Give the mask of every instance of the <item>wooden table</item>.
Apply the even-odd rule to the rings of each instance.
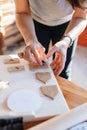
[[[87,91],[73,83],[65,79],[58,76],[56,76],[56,78],[61,89],[61,91],[62,91],[68,105],[70,109],[72,109],[86,102],[87,102]],[[37,121],[38,122],[33,122],[25,123],[24,125],[24,129],[26,129],[34,126],[44,121]],[[47,120],[43,120],[45,121]]]

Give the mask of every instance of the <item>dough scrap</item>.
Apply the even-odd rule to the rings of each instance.
[[[17,66],[13,66],[7,67],[7,71],[10,72],[20,71],[24,70],[24,66],[23,65],[19,65]]]
[[[42,66],[41,66],[37,64],[33,64],[29,63],[29,69],[31,70],[44,69],[48,69],[48,65],[45,63],[44,62]]]
[[[8,59],[4,59],[4,64],[9,64],[20,63],[20,62],[19,58],[6,58]]]

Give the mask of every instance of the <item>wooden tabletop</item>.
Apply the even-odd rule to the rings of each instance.
[[[86,102],[87,102],[87,91],[73,83],[72,82],[58,76],[56,76],[56,78],[60,87],[61,90],[63,94],[68,105],[70,109],[72,109]],[[36,125],[44,121],[36,121],[38,122],[34,122],[26,123],[24,125],[24,129],[26,130],[26,129]]]

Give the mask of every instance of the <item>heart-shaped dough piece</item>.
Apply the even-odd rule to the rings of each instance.
[[[37,80],[39,80],[44,83],[46,83],[50,78],[51,80],[51,76],[50,72],[36,72],[35,75]]]
[[[43,92],[41,93],[48,97],[52,99],[54,99],[58,93],[58,89],[56,85],[51,85],[47,86],[44,86],[40,87],[40,91]]]

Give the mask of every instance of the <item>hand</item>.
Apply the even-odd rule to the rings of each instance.
[[[18,53],[19,57],[22,58],[23,58],[28,61],[32,63],[33,64],[43,65],[42,64],[42,62],[44,58],[44,52],[45,50],[43,46],[38,42],[36,43],[36,42],[29,45],[24,48],[23,52]]]
[[[67,48],[67,46],[64,40],[61,40],[61,41],[57,43],[51,48],[47,54],[47,58],[48,58],[54,54],[55,52],[55,57],[51,64],[51,66],[55,75],[59,75],[62,71],[64,68],[66,60]]]

